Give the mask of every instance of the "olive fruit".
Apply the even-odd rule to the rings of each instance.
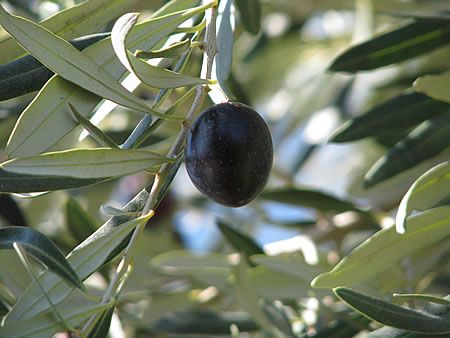
[[[189,129],[185,154],[185,162],[187,171],[194,185],[208,198],[223,205],[233,207],[240,207],[250,202],[259,194],[266,184],[272,167],[273,153],[271,134],[263,118],[251,108],[243,104],[234,102],[228,102],[215,105],[207,109],[200,114]]]

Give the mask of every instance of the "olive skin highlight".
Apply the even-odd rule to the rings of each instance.
[[[273,146],[270,132],[263,118],[251,108],[243,104],[234,102],[228,102],[215,105],[202,112],[193,123],[188,133],[185,155],[185,162],[187,171],[194,185],[208,198],[223,205],[231,207],[239,207],[247,204],[258,196],[267,183],[272,165],[273,157]]]

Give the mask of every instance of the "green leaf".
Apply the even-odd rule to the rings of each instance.
[[[444,23],[434,22],[413,21],[389,32],[380,34],[366,42],[357,45],[350,48],[335,59],[330,67],[331,71],[343,71],[352,73],[364,70],[369,70],[399,62],[427,53],[438,47],[448,44],[450,36],[450,25]]]
[[[448,116],[444,115],[425,121],[409,133],[407,137],[403,139],[390,149],[387,154],[378,160],[370,169],[364,177],[364,187],[368,188],[397,175],[439,154],[447,149],[450,145],[450,120]]]
[[[124,217],[111,220],[99,229],[86,240],[75,248],[66,258],[81,279],[85,279],[106,262],[117,255],[123,248],[122,243],[128,237],[135,227],[148,221],[151,215],[147,215],[124,222]],[[5,323],[12,322],[29,317],[31,321],[35,315],[48,309],[49,305],[36,284],[32,283],[20,297],[18,301],[4,319]],[[60,278],[46,271],[38,277],[41,283],[52,302],[57,303],[64,299],[72,292],[73,288]]]
[[[102,146],[112,148],[119,148],[117,144],[107,135],[99,128],[90,122],[90,120],[86,118],[78,112],[74,106],[69,102],[68,106],[70,110],[73,114],[79,123],[88,131],[90,136]]]
[[[225,4],[221,16],[220,23],[217,34],[217,44],[218,48],[217,53],[215,58],[216,66],[216,73],[217,79],[221,87],[225,93],[229,92],[227,84],[227,80],[231,72],[233,53],[233,49],[234,39],[233,32],[231,24],[231,6],[232,0],[224,0]]]
[[[105,309],[93,328],[89,333],[86,338],[104,338],[108,336],[109,331],[111,324],[112,317],[114,312],[115,305],[115,301],[109,308]]]
[[[336,198],[323,192],[305,188],[280,188],[263,192],[259,197],[261,199],[269,200],[277,202],[290,204],[317,209],[319,210],[328,211],[342,212],[351,210],[356,211],[362,211],[350,202]]]
[[[411,214],[413,210],[422,211],[435,206],[449,196],[450,186],[450,162],[444,162],[432,168],[419,177],[409,189],[403,198],[398,208],[396,218],[396,229],[398,233],[405,233],[406,230],[405,225],[407,217]]]
[[[47,268],[56,273],[63,278],[70,284],[83,290],[85,287],[77,274],[54,243],[44,235],[34,229],[20,226],[12,226],[10,227],[0,228],[0,249],[12,249],[14,241],[18,243],[24,248],[26,252],[34,257],[47,266]]]
[[[130,174],[165,163],[173,161],[164,156],[143,150],[129,150],[106,148],[96,148],[94,149],[75,149],[71,150],[47,153],[35,156],[13,159],[1,164],[0,167],[7,171],[24,174],[65,176],[79,178],[94,178],[118,176]]]
[[[200,335],[229,335],[230,331],[230,326],[233,324],[237,326],[239,330],[247,332],[258,330],[259,326],[245,313],[241,312],[214,312],[209,310],[199,309],[190,309],[190,310],[168,314],[165,315],[152,324],[152,331],[169,333],[192,334],[196,337]]]
[[[33,101],[22,114],[8,142],[7,151],[9,157],[21,157],[39,154],[47,150],[77,126],[78,124],[67,112],[66,106],[69,100],[83,116],[88,117],[100,101],[99,97],[65,80],[58,76],[54,76],[44,87]],[[154,15],[165,15],[161,17],[155,17],[139,24],[130,33],[128,39],[128,48],[133,49],[151,49],[162,39],[173,32],[180,24],[205,10],[207,6],[202,6],[166,15],[164,11],[157,11]],[[83,53],[95,62],[116,80],[120,80],[127,71],[121,65],[114,52],[110,39],[105,39],[85,49]],[[163,8],[165,10],[186,4],[192,3],[192,1],[171,2]]]
[[[393,294],[394,301],[395,300],[419,300],[428,302],[433,303],[445,305],[445,306],[450,307],[450,300],[442,297],[432,296],[434,295],[420,294]]]
[[[71,189],[78,188],[99,183],[112,178],[90,179],[68,178],[59,176],[49,175],[32,175],[11,173],[4,170],[0,167],[0,193],[23,193],[40,192]]]
[[[128,91],[107,72],[87,56],[65,41],[44,28],[26,19],[8,14],[0,5],[0,23],[21,45],[50,69],[65,79],[99,96],[129,108],[152,114],[161,118],[165,118],[163,114],[152,109],[143,101]],[[34,32],[30,35],[28,32]]]
[[[222,221],[218,221],[217,224],[220,230],[227,240],[233,246],[235,250],[245,255],[248,259],[251,255],[264,254],[264,252],[260,246],[256,244],[254,240],[247,235],[240,231],[232,227],[226,223]]]
[[[69,197],[65,205],[65,211],[67,226],[69,230],[72,235],[78,242],[82,242],[84,240],[96,230],[96,223],[94,218],[88,213],[83,209],[76,199]]]
[[[0,336],[5,337],[20,337],[33,338],[50,337],[57,332],[65,331],[66,327],[56,321],[51,313],[46,313],[44,314],[40,314],[31,318],[8,322],[4,326],[0,326]],[[64,308],[59,310],[65,320],[69,325],[74,326],[78,325],[91,316],[106,310],[112,306],[112,302],[105,304],[99,304],[84,306],[71,306],[67,304]]]
[[[70,39],[100,31],[110,22],[111,18],[118,16],[127,11],[138,0],[98,0],[94,1],[86,1],[80,4],[59,12],[52,16],[41,22],[40,25],[57,35],[65,39]],[[0,34],[0,49],[2,52],[0,55],[0,64],[9,62],[26,54],[26,51],[9,35],[5,31],[3,35]]]
[[[416,91],[427,95],[435,99],[444,101],[450,104],[450,94],[448,89],[450,85],[450,70],[445,72],[438,75],[425,75],[418,78],[413,84]]]
[[[235,3],[240,13],[242,23],[247,31],[254,35],[258,34],[261,28],[261,5],[259,0],[236,0]]]
[[[127,36],[137,21],[138,14],[134,13],[128,13],[119,18],[113,28],[111,35],[112,43],[117,56],[121,62],[127,69],[138,77],[143,83],[156,88],[174,88],[199,84],[207,84],[211,82],[209,80],[192,77],[178,73],[159,67],[151,65],[136,57],[134,55],[127,51],[126,44]]]
[[[394,264],[395,264],[404,257],[443,241],[450,236],[450,207],[438,207],[410,217],[407,220],[408,231],[404,234],[400,235],[395,231],[395,227],[384,229],[378,232],[361,244],[345,257],[330,271],[316,277],[311,283],[313,287],[322,288],[333,288],[339,286],[351,286],[358,282],[367,280]]]
[[[330,138],[330,142],[347,142],[356,140],[367,137],[382,135],[388,131],[395,131],[399,132],[413,127],[427,119],[436,116],[445,112],[450,112],[450,105],[430,98],[425,95],[413,92],[407,92],[390,99],[378,105],[366,112],[347,121],[334,132]]]
[[[38,90],[43,87],[48,80],[55,74],[31,55],[27,55],[4,65],[0,65],[0,101],[6,100]],[[85,36],[69,41],[73,46],[79,50],[82,50],[95,43],[105,38],[109,37],[110,33],[100,33]]]
[[[191,45],[191,39],[186,39],[182,41],[176,42],[167,47],[157,50],[151,51],[145,52],[147,51],[136,51],[134,55],[138,58],[149,58],[147,59],[156,58],[174,58],[181,57],[184,53],[188,51]]]
[[[333,290],[336,295],[353,308],[368,317],[376,321],[386,325],[415,332],[434,333],[438,334],[450,332],[450,319],[447,317],[441,317],[432,314],[403,307],[372,297],[368,296],[347,288],[340,287]]]

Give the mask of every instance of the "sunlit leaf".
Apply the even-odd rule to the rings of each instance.
[[[15,242],[20,244],[26,252],[45,264],[50,270],[58,274],[72,285],[81,289],[85,288],[80,278],[54,243],[43,234],[31,228],[12,226],[8,227],[0,228],[0,249],[12,249]]]
[[[218,50],[215,58],[216,66],[216,73],[217,79],[220,85],[225,92],[228,92],[226,80],[227,80],[230,74],[232,65],[233,51],[234,37],[232,28],[231,23],[231,8],[232,0],[224,0],[225,4],[222,12],[217,34],[217,42]]]
[[[438,75],[425,75],[418,78],[414,83],[414,87],[416,91],[420,92],[438,100],[441,100],[450,103],[450,94],[448,90],[447,90],[450,85],[450,70]]]
[[[185,40],[173,43],[169,46],[158,50],[150,51],[136,51],[135,56],[139,58],[174,58],[182,56],[186,52],[188,51],[191,45],[191,40],[185,38]]]
[[[168,162],[173,161],[164,156],[143,150],[128,150],[108,148],[95,148],[91,149],[76,149],[58,152],[46,153],[35,156],[13,159],[1,164],[0,167],[6,171],[24,174],[37,175],[48,175],[63,176],[79,178],[93,178],[118,176],[130,174]]]
[[[21,157],[39,154],[47,150],[79,124],[67,112],[66,104],[70,101],[83,116],[88,117],[100,101],[99,97],[65,80],[58,76],[54,76],[45,86],[38,95],[22,114],[8,142],[7,151],[9,157]],[[174,31],[180,24],[194,16],[203,12],[208,6],[198,7],[170,14],[169,10],[178,10],[192,5],[192,1],[178,1],[169,3],[154,14],[162,17],[154,17],[135,26],[128,38],[128,48],[133,49],[150,49],[157,45],[159,41]],[[112,47],[110,38],[98,42],[82,52],[100,66],[116,80],[121,79],[126,71],[117,58]]]
[[[419,177],[409,189],[403,198],[398,208],[396,218],[396,231],[403,234],[406,230],[405,225],[407,217],[411,214],[413,210],[423,211],[434,206],[445,199],[449,197],[450,187],[450,162],[445,162],[434,167]]]
[[[112,178],[88,179],[70,178],[51,175],[34,175],[20,174],[8,172],[0,168],[0,192],[5,193],[21,193],[42,192],[78,188],[98,183]]]
[[[421,124],[409,133],[407,137],[403,139],[390,149],[387,154],[377,161],[370,169],[364,177],[364,186],[368,188],[403,172],[439,154],[447,149],[450,145],[450,118],[447,116],[439,116],[426,121]]]
[[[31,55],[27,55],[4,65],[0,65],[0,101],[6,100],[28,93],[38,90],[55,74]],[[110,33],[99,33],[78,38],[69,42],[80,51],[92,44],[108,37]]]
[[[56,322],[52,313],[48,313],[35,316],[31,318],[8,322],[4,326],[0,326],[0,336],[5,337],[22,337],[27,338],[50,337],[57,332],[65,331],[66,327],[60,323]],[[64,306],[64,309],[58,309],[65,321],[70,325],[74,326],[79,324],[91,316],[101,312],[111,307],[113,303],[108,303],[104,304],[97,304],[85,306]]]
[[[147,215],[127,221],[122,218],[117,218],[113,221],[108,222],[77,247],[67,256],[67,260],[81,279],[85,279],[111,258],[116,256],[123,248],[122,243],[135,227],[148,221],[151,215]],[[48,309],[49,305],[36,284],[32,283],[20,297],[18,301],[5,318],[5,323],[27,318],[31,319],[37,314]],[[40,275],[39,279],[52,302],[57,303],[65,298],[72,292],[73,288],[62,279],[46,271]]]
[[[118,16],[128,10],[138,0],[98,0],[94,1],[86,1],[80,4],[61,11],[39,23],[40,25],[66,40],[71,39],[94,32],[99,32],[110,21],[112,17]],[[21,47],[17,41],[3,31],[5,34],[0,36],[0,49],[2,52],[0,55],[0,64],[9,62],[26,54],[26,51]]]
[[[129,52],[128,51],[126,45],[127,36],[135,24],[138,16],[136,13],[128,13],[119,18],[113,28],[111,37],[114,49],[120,61],[129,71],[133,73],[144,83],[150,86],[158,88],[175,88],[185,86],[200,84],[206,84],[210,82],[205,79],[201,79],[181,74],[156,66],[151,65],[138,58]]]
[[[49,68],[63,78],[91,92],[116,103],[132,109],[149,113],[164,118],[164,114],[159,113],[152,109],[142,100],[135,96],[118,83],[109,73],[105,71],[91,59],[64,40],[44,28],[26,19],[8,14],[1,6],[0,8],[0,22],[5,29],[26,49],[35,57]],[[33,32],[32,36],[27,32]]]
[[[434,22],[413,21],[391,31],[386,33],[382,33],[367,41],[352,47],[336,58],[330,67],[330,70],[335,71],[356,72],[364,70],[369,70],[403,61],[422,54],[427,53],[436,48],[448,44],[450,36],[450,25],[444,23]]]
[[[416,332],[433,333],[437,334],[450,332],[450,318],[437,316],[426,312],[411,309],[403,307],[384,301],[380,299],[368,296],[347,288],[340,287],[333,290],[335,294],[353,308],[370,318],[385,325]]]
[[[331,288],[339,286],[351,286],[358,282],[367,280],[407,256],[445,240],[450,236],[450,207],[440,207],[429,210],[417,215],[411,216],[407,219],[407,225],[408,231],[404,234],[398,234],[394,227],[382,230],[373,235],[340,261],[331,271],[317,276],[312,282],[312,287],[325,288]]]

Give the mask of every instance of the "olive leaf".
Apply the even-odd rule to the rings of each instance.
[[[126,43],[128,34],[134,26],[137,20],[138,14],[136,13],[129,13],[124,15],[116,21],[111,34],[111,38],[114,50],[120,61],[128,70],[134,74],[144,83],[150,86],[158,88],[174,88],[199,84],[209,84],[210,80],[197,78],[174,72],[163,68],[151,65],[136,57],[127,50]]]
[[[139,51],[139,50],[134,53],[137,58],[149,58],[147,59],[156,58],[176,58],[181,56],[188,51],[191,45],[191,40],[186,38],[185,40],[176,42],[171,44],[171,45],[161,49],[152,51]]]
[[[88,213],[82,207],[78,201],[72,197],[69,197],[65,205],[66,224],[71,234],[78,242],[82,242],[84,240],[96,230],[96,222],[94,218]]]
[[[0,217],[7,221],[10,225],[23,226],[27,226],[27,222],[24,214],[18,204],[10,195],[6,194],[0,194]]]
[[[124,239],[128,237],[135,227],[148,221],[152,215],[150,214],[144,216],[126,221],[123,217],[116,218],[98,230],[76,248],[67,256],[67,260],[81,279],[85,279],[111,258],[108,257],[112,256],[114,257],[124,248],[120,246]],[[36,314],[49,309],[49,304],[35,283],[32,283],[22,295],[6,316],[3,322],[12,324],[20,319],[25,319],[34,320]],[[38,277],[52,303],[56,304],[64,299],[72,292],[73,288],[61,279],[56,277],[47,270]]]
[[[108,148],[96,148],[94,149],[75,149],[64,151],[46,153],[35,156],[13,159],[0,164],[0,168],[12,172],[22,174],[63,176],[79,178],[96,178],[126,175],[130,174],[165,163],[174,161],[162,155],[143,150],[128,150]]]
[[[112,178],[81,179],[79,178],[70,178],[52,175],[34,175],[13,173],[3,170],[0,165],[0,193],[24,193],[43,192],[78,188],[99,183]]]
[[[53,76],[44,87],[29,106],[25,109],[16,125],[7,145],[7,152],[10,157],[19,157],[35,155],[46,151],[79,124],[72,117],[68,115],[66,105],[70,101],[73,105],[83,116],[88,117],[101,100],[99,97],[57,76]],[[196,15],[201,13],[214,3],[185,10],[186,6],[192,5],[192,1],[171,1],[153,15],[160,15],[136,25],[129,35],[128,45],[129,49],[151,49],[168,35],[175,31],[180,24]],[[107,38],[85,49],[83,53],[95,62],[116,80],[120,80],[126,71],[117,58],[111,44],[111,40]],[[170,10],[179,10],[184,9],[172,14]]]
[[[27,55],[4,65],[0,65],[0,101],[6,100],[28,93],[38,90],[55,74],[31,55]],[[109,37],[110,33],[99,33],[78,38],[69,42],[80,51],[95,43],[105,38]]]
[[[6,322],[4,326],[0,326],[0,336],[5,337],[22,337],[27,338],[36,337],[50,337],[54,334],[66,330],[66,327],[61,324],[63,323],[56,322],[53,317],[48,313],[44,313],[33,317],[9,322]],[[100,313],[112,307],[114,303],[101,304],[93,304],[82,306],[76,306],[76,307],[68,305],[64,306],[64,310],[60,311],[66,323],[72,326],[78,325],[93,315]]]
[[[324,273],[318,276],[312,281],[311,286],[319,288],[331,288],[339,286],[351,286],[358,282],[367,280],[392,265],[397,263],[401,259],[418,251],[424,249],[449,238],[450,234],[450,206],[431,209],[416,215],[408,217],[407,222],[408,231],[404,234],[398,234],[394,227],[381,230],[362,243],[343,259],[329,272]]]
[[[227,86],[226,81],[231,71],[233,52],[233,47],[234,39],[233,32],[231,24],[231,6],[232,0],[225,0],[219,26],[217,34],[217,42],[218,50],[215,58],[216,66],[216,73],[217,79],[222,89],[227,93]]]
[[[0,249],[12,249],[15,242],[19,243],[24,248],[26,252],[34,257],[47,266],[52,271],[57,273],[69,283],[74,286],[84,290],[85,288],[79,277],[60,251],[51,240],[41,233],[31,228],[18,226],[12,226],[10,227],[0,228]]]
[[[329,139],[330,142],[347,142],[357,140],[362,138],[381,135],[391,130],[397,132],[409,129],[424,121],[429,118],[433,117],[446,112],[450,112],[450,105],[440,101],[435,100],[423,94],[412,92],[405,92],[386,101],[378,105],[366,112],[347,121],[332,134]]]
[[[254,35],[258,34],[261,28],[261,5],[259,0],[236,0],[235,2],[241,16],[241,21],[247,31]]]
[[[442,22],[414,21],[405,24],[389,32],[380,34],[367,41],[352,47],[343,53],[335,59],[329,69],[333,71],[357,72],[364,70],[369,70],[403,61],[422,54],[427,53],[436,48],[448,44],[450,36],[450,25]]]
[[[435,156],[446,150],[450,145],[450,119],[445,115],[426,120],[412,131],[403,139],[390,149],[387,154],[378,160],[365,175],[363,184],[365,188],[371,187],[417,165],[422,162]]]
[[[450,332],[450,318],[438,316],[427,312],[410,309],[393,304],[377,298],[372,297],[344,287],[339,287],[332,290],[336,295],[353,308],[370,318],[376,321],[386,325],[415,332],[432,333],[438,334]]]
[[[225,237],[228,241],[234,248],[234,249],[243,254],[248,258],[252,255],[263,254],[265,253],[260,246],[254,242],[254,240],[247,235],[224,222],[219,220],[217,224],[220,230]]]
[[[165,118],[163,114],[152,109],[142,100],[135,96],[118,83],[109,73],[105,71],[91,59],[64,40],[42,27],[26,19],[11,15],[0,6],[0,22],[5,29],[26,49],[50,69],[65,79],[89,91],[102,97],[129,108],[155,115],[161,118]],[[27,32],[33,32],[32,36]]]
[[[99,318],[92,329],[87,336],[87,338],[103,338],[108,336],[109,331],[111,324],[112,317],[114,313],[115,306],[115,302],[112,302],[112,305],[106,309],[104,311]]]
[[[409,189],[403,198],[398,208],[396,218],[396,229],[398,233],[405,233],[406,231],[405,225],[407,218],[412,212],[413,210],[422,211],[434,206],[445,199],[449,197],[450,185],[450,162],[444,162],[432,168],[419,177]]]
[[[82,3],[61,11],[40,22],[40,25],[45,28],[64,39],[73,39],[94,32],[101,31],[110,21],[112,17],[118,16],[127,11],[130,6],[137,2],[137,0],[98,0],[94,1],[86,1]],[[12,36],[6,34],[0,34],[0,49],[3,53],[0,53],[0,65],[24,56],[26,52]]]

